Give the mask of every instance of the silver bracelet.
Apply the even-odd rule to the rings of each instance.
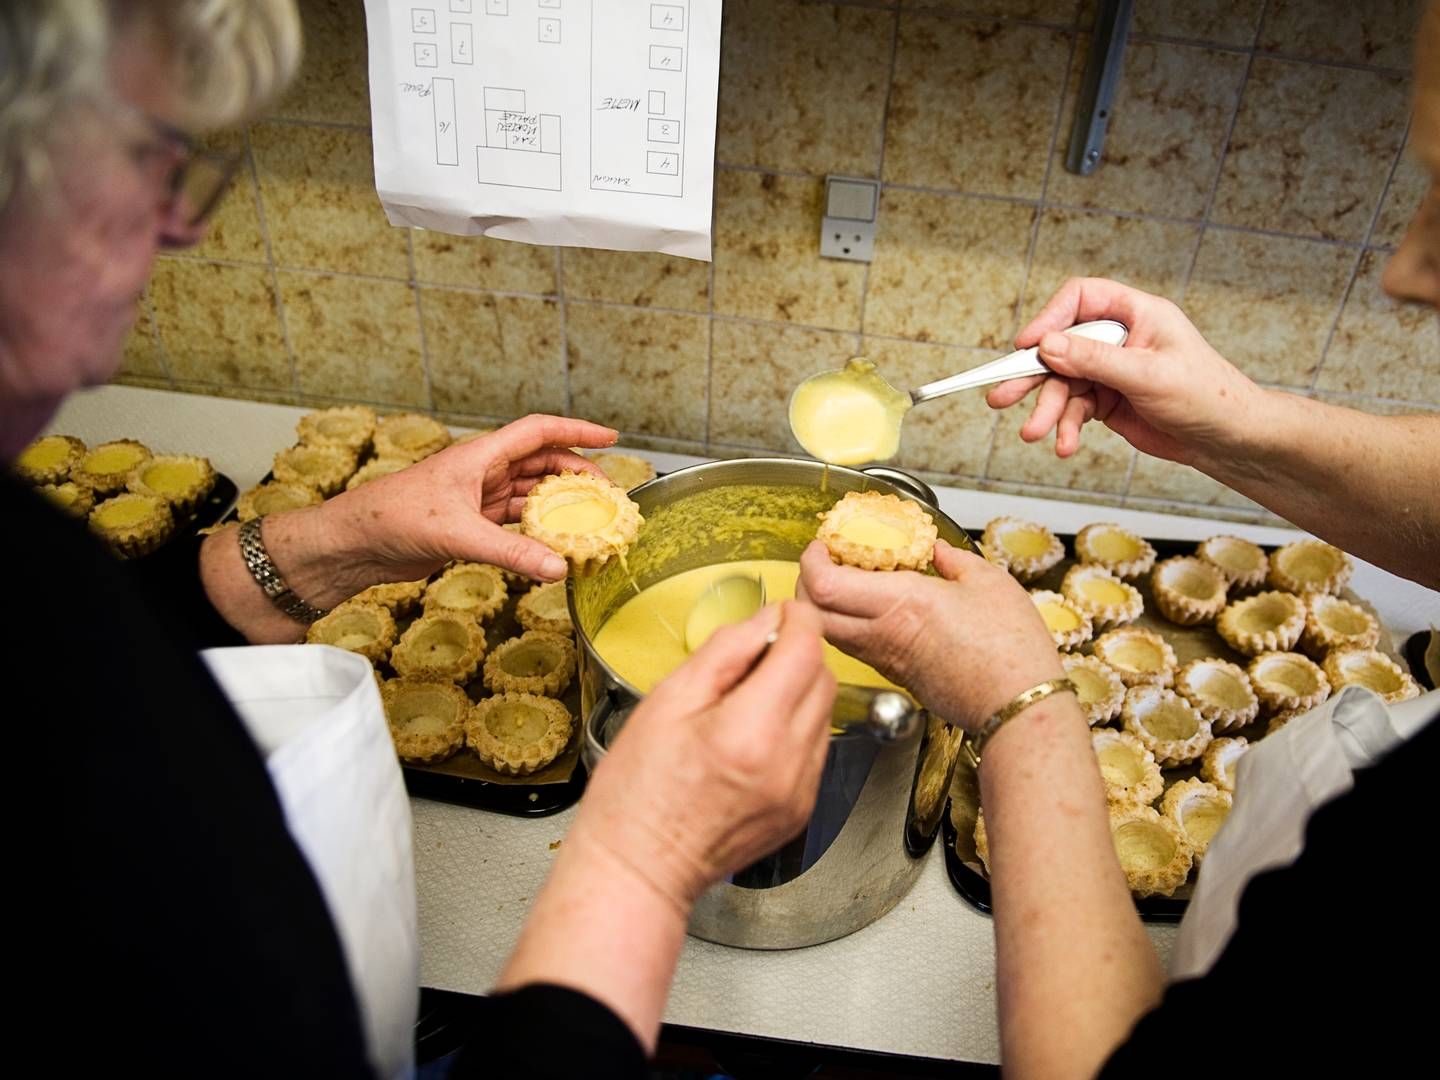
[[[247,569],[269,599],[287,616],[302,623],[313,623],[327,613],[304,602],[289,588],[270,558],[263,542],[261,531],[263,516],[244,522],[239,529],[240,550]]]

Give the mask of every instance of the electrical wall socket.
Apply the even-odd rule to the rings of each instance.
[[[820,254],[824,257],[867,263],[873,261],[880,186],[877,181],[829,175],[826,180],[825,213],[821,222]]]

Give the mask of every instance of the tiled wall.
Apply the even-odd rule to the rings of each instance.
[[[1139,0],[1102,168],[1088,179],[1066,173],[1061,160],[1088,40],[1087,0],[909,0],[840,4],[776,0],[726,0],[713,265],[660,256],[548,249],[390,228],[373,192],[362,8],[359,0],[304,0],[309,52],[300,83],[274,116],[246,131],[250,167],[201,248],[159,261],[122,381],[316,405],[346,399],[427,410],[473,425],[539,410],[576,413],[621,427],[632,444],[718,455],[790,447],[782,404],[798,378],[863,351],[903,387],[992,358],[1068,274],[1109,274],[1177,300],[1219,349],[1263,382],[1384,412],[1440,406],[1440,323],[1433,311],[1393,304],[1379,292],[1379,272],[1422,194],[1422,171],[1404,156],[1410,38],[1422,0]],[[972,485],[1166,509],[1181,504],[1244,517],[1254,506],[1188,469],[1138,457],[1117,437],[1095,426],[1069,463],[1017,439],[1020,413],[991,414],[978,393],[926,406],[909,421],[900,464]],[[826,172],[884,180],[877,255],[871,266],[818,258],[819,207]]]

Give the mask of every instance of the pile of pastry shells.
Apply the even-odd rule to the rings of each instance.
[[[13,466],[15,474],[68,514],[86,520],[91,530],[121,558],[138,558],[156,551],[192,518],[216,484],[216,473],[208,458],[187,454],[157,453],[137,440],[127,438],[108,441],[89,448],[83,441],[70,435],[50,434],[35,440],[20,453]]]
[[[1042,577],[1054,578],[1067,554],[1060,539],[1041,524],[1004,517],[989,522],[981,544],[986,556],[1026,584],[1054,640],[1088,721],[1108,800],[1117,853],[1135,896],[1170,896],[1188,880],[1232,806],[1237,762],[1254,742],[1322,703],[1337,689],[1355,682],[1369,687],[1390,703],[1414,696],[1421,690],[1406,670],[1378,647],[1384,631],[1370,610],[1343,595],[1354,567],[1346,553],[1317,539],[1300,540],[1267,553],[1257,545],[1233,536],[1214,536],[1199,543],[1193,553],[1160,560],[1149,541],[1113,523],[1091,523],[1075,536],[1074,564],[1064,571],[1058,589],[1034,588]],[[983,816],[976,822],[975,849],[989,870]],[[1192,655],[1201,641],[1202,654],[1180,664],[1174,646],[1184,639]],[[1154,616],[1138,626],[1148,595]]]
[[[577,652],[564,581],[540,585],[501,567],[454,561],[426,579],[373,586],[339,605],[309,628],[306,641],[343,648],[365,656],[374,667],[398,757],[409,764],[437,765],[468,748],[487,767],[510,776],[528,776],[553,763],[570,743],[576,721],[566,699],[577,670]],[[236,507],[240,521],[310,505],[405,469],[455,442],[445,424],[420,413],[399,413],[381,417],[367,406],[342,406],[309,413],[297,423],[297,443],[275,455],[271,479],[242,494]],[[630,481],[652,468],[643,459],[613,453],[596,463]],[[460,438],[462,443],[491,433],[483,429]]]

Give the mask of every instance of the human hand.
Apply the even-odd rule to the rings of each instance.
[[[565,562],[544,545],[516,531],[501,529],[503,522],[518,519],[526,494],[546,475],[567,470],[604,477],[602,471],[569,447],[599,448],[614,445],[616,431],[587,421],[533,414],[479,438],[454,445],[411,466],[339,495],[316,508],[294,513],[315,515],[323,538],[314,546],[326,552],[336,591],[350,595],[378,582],[414,580],[425,576],[452,559],[493,564],[539,580],[557,580],[566,574]]]
[[[798,593],[820,608],[825,638],[841,650],[864,661],[915,696],[931,712],[969,732],[1019,694],[1041,682],[1064,675],[1050,632],[1024,588],[1006,571],[940,540],[934,548],[934,564],[941,577],[911,572],[875,572],[834,564],[823,544],[816,541],[802,554]]]
[[[819,614],[808,604],[792,602],[766,608],[746,622],[719,630],[680,668],[661,683],[636,707],[591,779],[569,842],[600,846],[685,913],[709,884],[776,849],[802,829],[812,809],[827,752],[835,679],[824,665]],[[766,640],[773,633],[777,637],[766,652]]]
[[[1056,373],[1003,382],[988,392],[987,401],[994,409],[1011,407],[1039,385],[1034,410],[1019,432],[1025,442],[1036,442],[1055,428],[1057,457],[1066,458],[1078,451],[1083,424],[1097,418],[1143,453],[1187,464],[1202,464],[1207,455],[1224,452],[1238,445],[1253,425],[1266,395],[1264,391],[1213,349],[1180,309],[1168,300],[1105,279],[1074,278],[1067,281],[1016,338],[1017,347],[1039,346],[1039,358]],[[1124,348],[1060,332],[1078,323],[1105,318],[1120,320],[1130,329]]]

